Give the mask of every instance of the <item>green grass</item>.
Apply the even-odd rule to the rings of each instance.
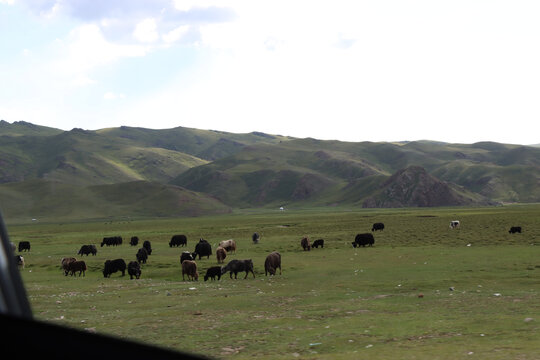
[[[28,265],[21,271],[36,319],[146,342],[161,346],[220,358],[311,359],[448,359],[471,358],[496,359],[536,359],[539,355],[538,334],[540,330],[540,249],[540,205],[485,208],[390,209],[384,210],[312,209],[284,211],[254,210],[219,216],[154,220],[95,222],[8,224],[12,241],[30,240],[32,252],[23,254]],[[215,256],[197,261],[201,282],[182,281],[179,259],[182,248],[168,248],[169,237],[180,232],[188,236],[188,250],[192,251],[199,238],[204,236],[214,247],[220,240],[234,238],[239,246],[236,254],[229,254],[226,260],[251,258],[254,262],[256,278],[231,280],[227,274],[219,281],[202,281],[206,268],[217,265]],[[142,241],[150,240],[154,249],[139,281],[113,274],[108,280],[100,272],[105,260],[119,257],[134,261],[137,248],[125,244],[118,247],[99,247],[102,236],[121,235],[125,240],[136,234]],[[90,269],[84,278],[63,277],[59,266],[61,257],[76,255],[81,244],[98,244],[98,256],[83,257]],[[373,222],[385,222],[385,231],[375,233],[375,247],[353,249],[350,244],[356,233],[370,231]],[[263,265],[266,255],[275,249],[282,254],[283,275],[265,278]],[[325,248],[303,252],[299,240],[306,235],[312,239],[325,238]],[[508,235],[509,226],[522,225],[523,234]],[[256,230],[263,236],[258,246],[251,243],[251,235]],[[456,218],[461,221],[461,229],[449,230],[448,223]]]

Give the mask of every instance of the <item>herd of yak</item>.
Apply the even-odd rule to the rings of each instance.
[[[124,277],[126,270],[131,278],[139,279],[141,275],[141,264],[145,264],[152,251],[151,242],[146,239],[136,253],[136,260],[130,261],[127,265],[124,259],[105,260],[103,271],[104,278],[110,277],[112,273],[121,272]],[[205,255],[208,259],[212,253],[212,247],[208,241],[201,238],[195,247],[195,252],[183,251],[180,258],[183,281],[187,275],[188,280],[198,280],[199,275],[197,270],[196,257],[200,259]],[[213,279],[220,279],[223,274],[230,271],[230,278],[234,274],[236,280],[238,272],[246,272],[246,277],[251,272],[255,278],[252,259],[242,260],[235,259],[230,261],[227,265],[209,267],[203,280]],[[86,263],[73,257],[66,257],[61,259],[61,264],[64,274],[73,276],[77,273],[84,276],[87,269]],[[265,262],[265,274],[276,275],[277,268],[281,272],[281,255],[276,250],[268,255]],[[216,250],[217,263],[223,263],[228,253],[236,251],[236,242],[232,239],[220,241],[220,243]],[[187,246],[187,237],[183,235],[174,235],[169,242],[170,247]],[[117,246],[122,244],[122,236],[104,237],[101,246]],[[93,245],[82,245],[77,255],[97,255],[97,247]],[[130,246],[138,246],[139,238],[135,236],[130,239]],[[258,243],[260,237],[258,233],[254,233],[252,239],[254,243]]]
[[[139,279],[141,275],[141,264],[145,264],[152,253],[151,241],[145,240],[135,255],[136,259],[128,263],[123,259],[106,260],[102,271],[105,278],[110,277],[112,273],[121,272],[124,277],[126,270],[131,279]],[[198,280],[199,276],[197,267],[196,258],[200,259],[205,256],[209,258],[212,254],[212,245],[206,240],[201,238],[195,247],[194,252],[185,251],[181,253],[180,260],[183,280]],[[204,279],[220,280],[222,275],[229,272],[232,280],[233,273],[236,280],[238,273],[245,272],[244,280],[251,273],[255,278],[253,262],[251,259],[241,260],[235,259],[222,266],[213,266],[207,269]],[[84,276],[87,269],[86,262],[69,256],[61,259],[61,266],[65,276],[69,275],[73,276],[77,274]],[[266,257],[264,266],[266,275],[275,275],[278,269],[281,275],[281,254],[275,250]],[[236,251],[236,242],[232,239],[220,242],[215,252],[218,264],[223,264],[228,253]],[[352,244],[354,247],[361,246],[371,246],[375,243],[372,233],[357,234]],[[304,251],[308,251],[313,248],[324,247],[324,239],[315,240],[312,245],[308,237],[302,237],[300,244]],[[187,237],[183,235],[173,235],[169,243],[170,248],[187,246]],[[121,236],[104,237],[100,246],[117,246],[122,244],[123,240]],[[97,245],[82,245],[77,254],[82,256],[97,255]],[[129,242],[131,246],[136,246],[140,243],[138,236],[132,236]],[[385,225],[381,223],[375,223],[371,231],[383,230]],[[261,236],[255,232],[252,236],[252,243],[257,244]]]
[[[136,260],[130,261],[127,265],[124,259],[105,260],[103,271],[104,278],[110,277],[112,273],[120,272],[125,275],[126,269],[131,279],[139,279],[141,275],[141,264],[145,264],[152,251],[151,242],[146,239],[136,253]],[[196,256],[200,259],[205,256],[209,258],[212,253],[212,246],[208,241],[201,238],[195,247],[195,252],[183,251],[180,258],[183,281],[187,275],[188,280],[198,280],[199,276],[196,261]],[[204,279],[220,280],[222,275],[229,272],[232,280],[233,273],[236,280],[238,272],[245,272],[244,280],[251,273],[255,277],[252,259],[242,260],[233,259],[224,266],[214,266],[207,269]],[[84,276],[87,269],[86,263],[73,257],[66,257],[61,259],[61,264],[64,274],[73,276],[77,273]],[[281,275],[281,254],[275,250],[267,256],[265,262],[265,275],[275,275],[278,268]],[[216,256],[218,264],[223,264],[228,253],[236,251],[236,242],[232,239],[220,241],[216,251]],[[374,246],[374,237],[372,233],[362,233],[357,235],[352,243],[353,247]],[[315,240],[312,245],[308,236],[301,239],[300,244],[304,251],[308,251],[312,248],[324,247],[324,239]],[[187,246],[187,237],[183,235],[173,235],[169,243],[170,248]],[[122,244],[122,236],[104,237],[100,246],[117,246]],[[97,249],[95,245],[82,245],[77,255],[97,255]],[[19,252],[30,251],[30,243],[26,241],[21,241],[18,248]],[[384,230],[384,223],[373,223],[372,232]],[[130,238],[130,246],[137,246],[139,242],[137,235]],[[253,233],[252,240],[255,245],[259,242],[261,236],[257,233]],[[24,258],[20,255],[16,255],[16,262],[24,267]],[[521,233],[521,227],[512,227],[508,233]],[[449,227],[454,228],[459,227],[459,221],[452,221]]]
[[[152,251],[151,242],[146,239],[136,253],[136,260],[130,261],[127,265],[124,259],[105,260],[103,271],[104,278],[110,277],[112,273],[121,272],[124,277],[126,270],[131,278],[139,279],[141,275],[141,264],[145,264]],[[183,251],[180,258],[183,280],[187,275],[188,280],[198,280],[199,277],[195,260],[198,255],[199,260],[205,255],[208,259],[212,253],[212,247],[208,241],[201,238],[195,247],[195,252]],[[238,272],[246,272],[246,279],[250,271],[255,278],[252,259],[240,260],[235,259],[230,261],[227,265],[210,267],[207,271],[204,280],[219,278],[224,274],[230,271],[230,276],[234,275],[236,280]],[[61,265],[65,276],[78,274],[84,276],[87,269],[86,262],[69,256],[61,259]],[[281,255],[276,250],[268,255],[265,262],[265,274],[275,275],[278,268],[281,275]],[[228,253],[236,251],[236,242],[232,239],[220,241],[220,243],[216,250],[217,263],[223,263]],[[100,246],[117,246],[122,244],[122,236],[104,237]],[[169,242],[170,247],[187,246],[187,237],[183,235],[174,235]],[[82,245],[77,255],[97,255],[97,247],[93,245]],[[137,246],[139,242],[138,236],[130,238],[130,246]],[[254,233],[252,239],[254,243],[258,243],[260,238],[259,233]]]

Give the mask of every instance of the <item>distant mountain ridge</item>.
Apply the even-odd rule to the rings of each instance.
[[[23,122],[8,123],[2,120],[0,124],[0,205],[4,213],[20,217],[26,213],[61,214],[68,208],[74,216],[95,217],[100,214],[135,214],[139,216],[194,215],[225,212],[237,207],[273,207],[282,205],[313,206],[343,205],[365,207],[396,207],[486,205],[502,202],[540,202],[540,148],[489,142],[470,144],[454,144],[431,141],[411,141],[395,143],[326,141],[308,138],[302,139],[256,132],[240,134],[180,127],[160,130],[124,126],[93,131],[78,129],[64,131]],[[136,207],[131,193],[147,194],[146,201],[155,198],[156,206],[146,203],[143,211]],[[166,192],[172,198],[185,198],[174,205],[166,202]],[[32,199],[46,199],[38,206]],[[51,201],[56,197],[64,197],[63,201]],[[80,211],[81,207],[94,210]],[[190,204],[187,208],[179,203]],[[53,188],[58,191],[48,193]]]

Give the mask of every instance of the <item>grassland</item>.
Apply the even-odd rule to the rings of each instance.
[[[21,272],[36,319],[219,358],[310,359],[472,359],[540,359],[540,353],[540,205],[479,208],[457,208],[378,210],[325,209],[273,211],[245,211],[226,215],[191,218],[127,221],[8,224],[12,242],[28,240],[33,244],[31,252],[23,254],[27,265]],[[168,242],[173,234],[186,233],[190,252],[202,236],[215,246],[221,240],[232,238],[238,243],[238,251],[225,260],[252,258],[255,265],[255,278],[231,280],[228,274],[219,281],[204,282],[202,276],[208,267],[217,265],[215,257],[198,260],[200,282],[182,281],[179,258],[182,248],[169,248]],[[127,244],[117,247],[99,247],[102,237],[113,235],[151,240],[154,251],[143,268],[142,279],[134,280],[115,274],[106,280],[101,272],[105,259],[121,258],[135,260],[136,248]],[[76,255],[81,244],[98,244],[98,255],[84,258],[90,268],[84,277],[63,277],[59,266],[61,257]],[[374,222],[385,222],[385,231],[375,233],[375,247],[354,249],[350,244],[356,233],[369,232]],[[265,278],[263,265],[266,255],[275,249],[282,254],[283,274]],[[306,235],[313,239],[324,238],[325,248],[303,252],[299,240]],[[510,235],[507,230],[514,225],[523,226],[523,233]],[[461,229],[450,230],[448,223],[456,218],[461,221]],[[262,235],[260,244],[252,244],[251,235],[255,230]]]

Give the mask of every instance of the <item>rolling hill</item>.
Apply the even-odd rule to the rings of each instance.
[[[152,182],[138,181],[108,185],[82,186],[40,179],[4,184],[0,185],[0,196],[3,214],[9,219],[25,220],[36,219],[43,220],[62,219],[66,220],[89,219],[106,219],[160,217],[179,217],[229,213],[232,209],[210,196],[174,186]]]
[[[20,122],[10,123],[0,120],[0,203],[4,213],[18,217],[33,213],[43,214],[53,208],[59,216],[70,214],[74,217],[89,218],[108,216],[176,216],[182,214],[188,216],[228,211],[232,208],[290,206],[319,206],[338,205],[376,207],[485,205],[500,202],[540,202],[540,148],[489,142],[470,144],[453,144],[430,141],[420,141],[396,143],[323,141],[309,138],[301,139],[255,132],[240,134],[180,127],[160,130],[130,127],[111,128],[92,131],[77,129],[66,131]]]

